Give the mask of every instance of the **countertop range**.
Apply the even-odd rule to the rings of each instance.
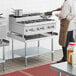
[[[9,14],[9,30],[13,33],[15,33],[23,35],[28,35],[26,36],[31,35],[42,34],[47,32],[51,32],[55,29],[56,25],[56,21],[53,19],[44,19],[40,17],[40,14],[42,13],[31,13],[29,14],[24,14],[21,16],[15,16],[11,14],[10,16]]]

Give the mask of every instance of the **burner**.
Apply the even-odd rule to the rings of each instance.
[[[54,19],[39,19],[34,21],[38,22],[47,21],[54,21]]]
[[[26,24],[39,22],[50,21],[54,21],[54,19],[36,19],[38,20],[33,20],[23,21],[17,22],[19,23]]]

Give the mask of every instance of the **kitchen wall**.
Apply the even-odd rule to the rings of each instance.
[[[64,0],[0,0],[0,13],[3,13],[4,18],[5,17],[4,21],[4,25],[6,25],[7,27],[7,31],[8,33],[8,20],[9,18],[8,19],[9,14],[11,14],[13,10],[12,8],[16,9],[20,8],[23,9],[23,13],[27,13],[40,12],[50,11],[61,6]],[[51,43],[50,45],[51,40],[50,39],[47,39],[40,41],[41,45],[42,46],[50,49],[51,47]],[[7,47],[6,48],[5,52],[6,50],[6,59],[12,58],[11,57],[11,38],[7,38],[9,37],[6,38],[10,41],[10,45]],[[54,50],[56,50],[61,49],[61,48],[58,43],[58,38],[57,36],[54,40]],[[24,47],[24,43],[20,42],[19,42],[15,40],[15,46],[14,44],[15,48],[16,49]],[[56,25],[56,30],[54,31],[59,32],[59,22],[58,18],[54,16],[55,12],[52,17],[53,18],[55,18],[57,22]],[[27,44],[27,47],[30,47],[30,45],[34,46],[35,44],[36,43],[38,42],[30,42]],[[2,57],[2,48],[0,48],[0,57]],[[46,46],[47,45],[49,46]]]

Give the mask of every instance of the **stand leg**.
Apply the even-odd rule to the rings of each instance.
[[[5,49],[3,45],[3,60],[5,60]],[[5,61],[3,64],[3,71],[5,71]]]
[[[39,55],[39,48],[40,44],[39,46],[39,40],[38,43],[38,57]]]
[[[25,43],[25,66],[27,66],[27,57],[26,59],[27,53],[26,55],[27,51],[26,42]]]
[[[3,71],[5,71],[5,61],[3,64]]]
[[[14,44],[13,43],[14,43],[12,38],[12,60],[14,59]]]
[[[58,76],[61,76],[61,72],[58,72]]]
[[[53,43],[53,37],[51,40],[51,52],[52,50],[51,57],[52,62],[54,60],[54,56],[53,52],[54,54]]]

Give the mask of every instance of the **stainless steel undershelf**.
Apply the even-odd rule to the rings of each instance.
[[[52,51],[48,49],[40,47],[29,47],[31,48],[27,48],[26,51],[26,58],[39,55],[50,53],[52,53]],[[16,49],[18,50],[14,50],[14,54],[21,56],[21,57],[25,57],[25,50],[23,49]]]

